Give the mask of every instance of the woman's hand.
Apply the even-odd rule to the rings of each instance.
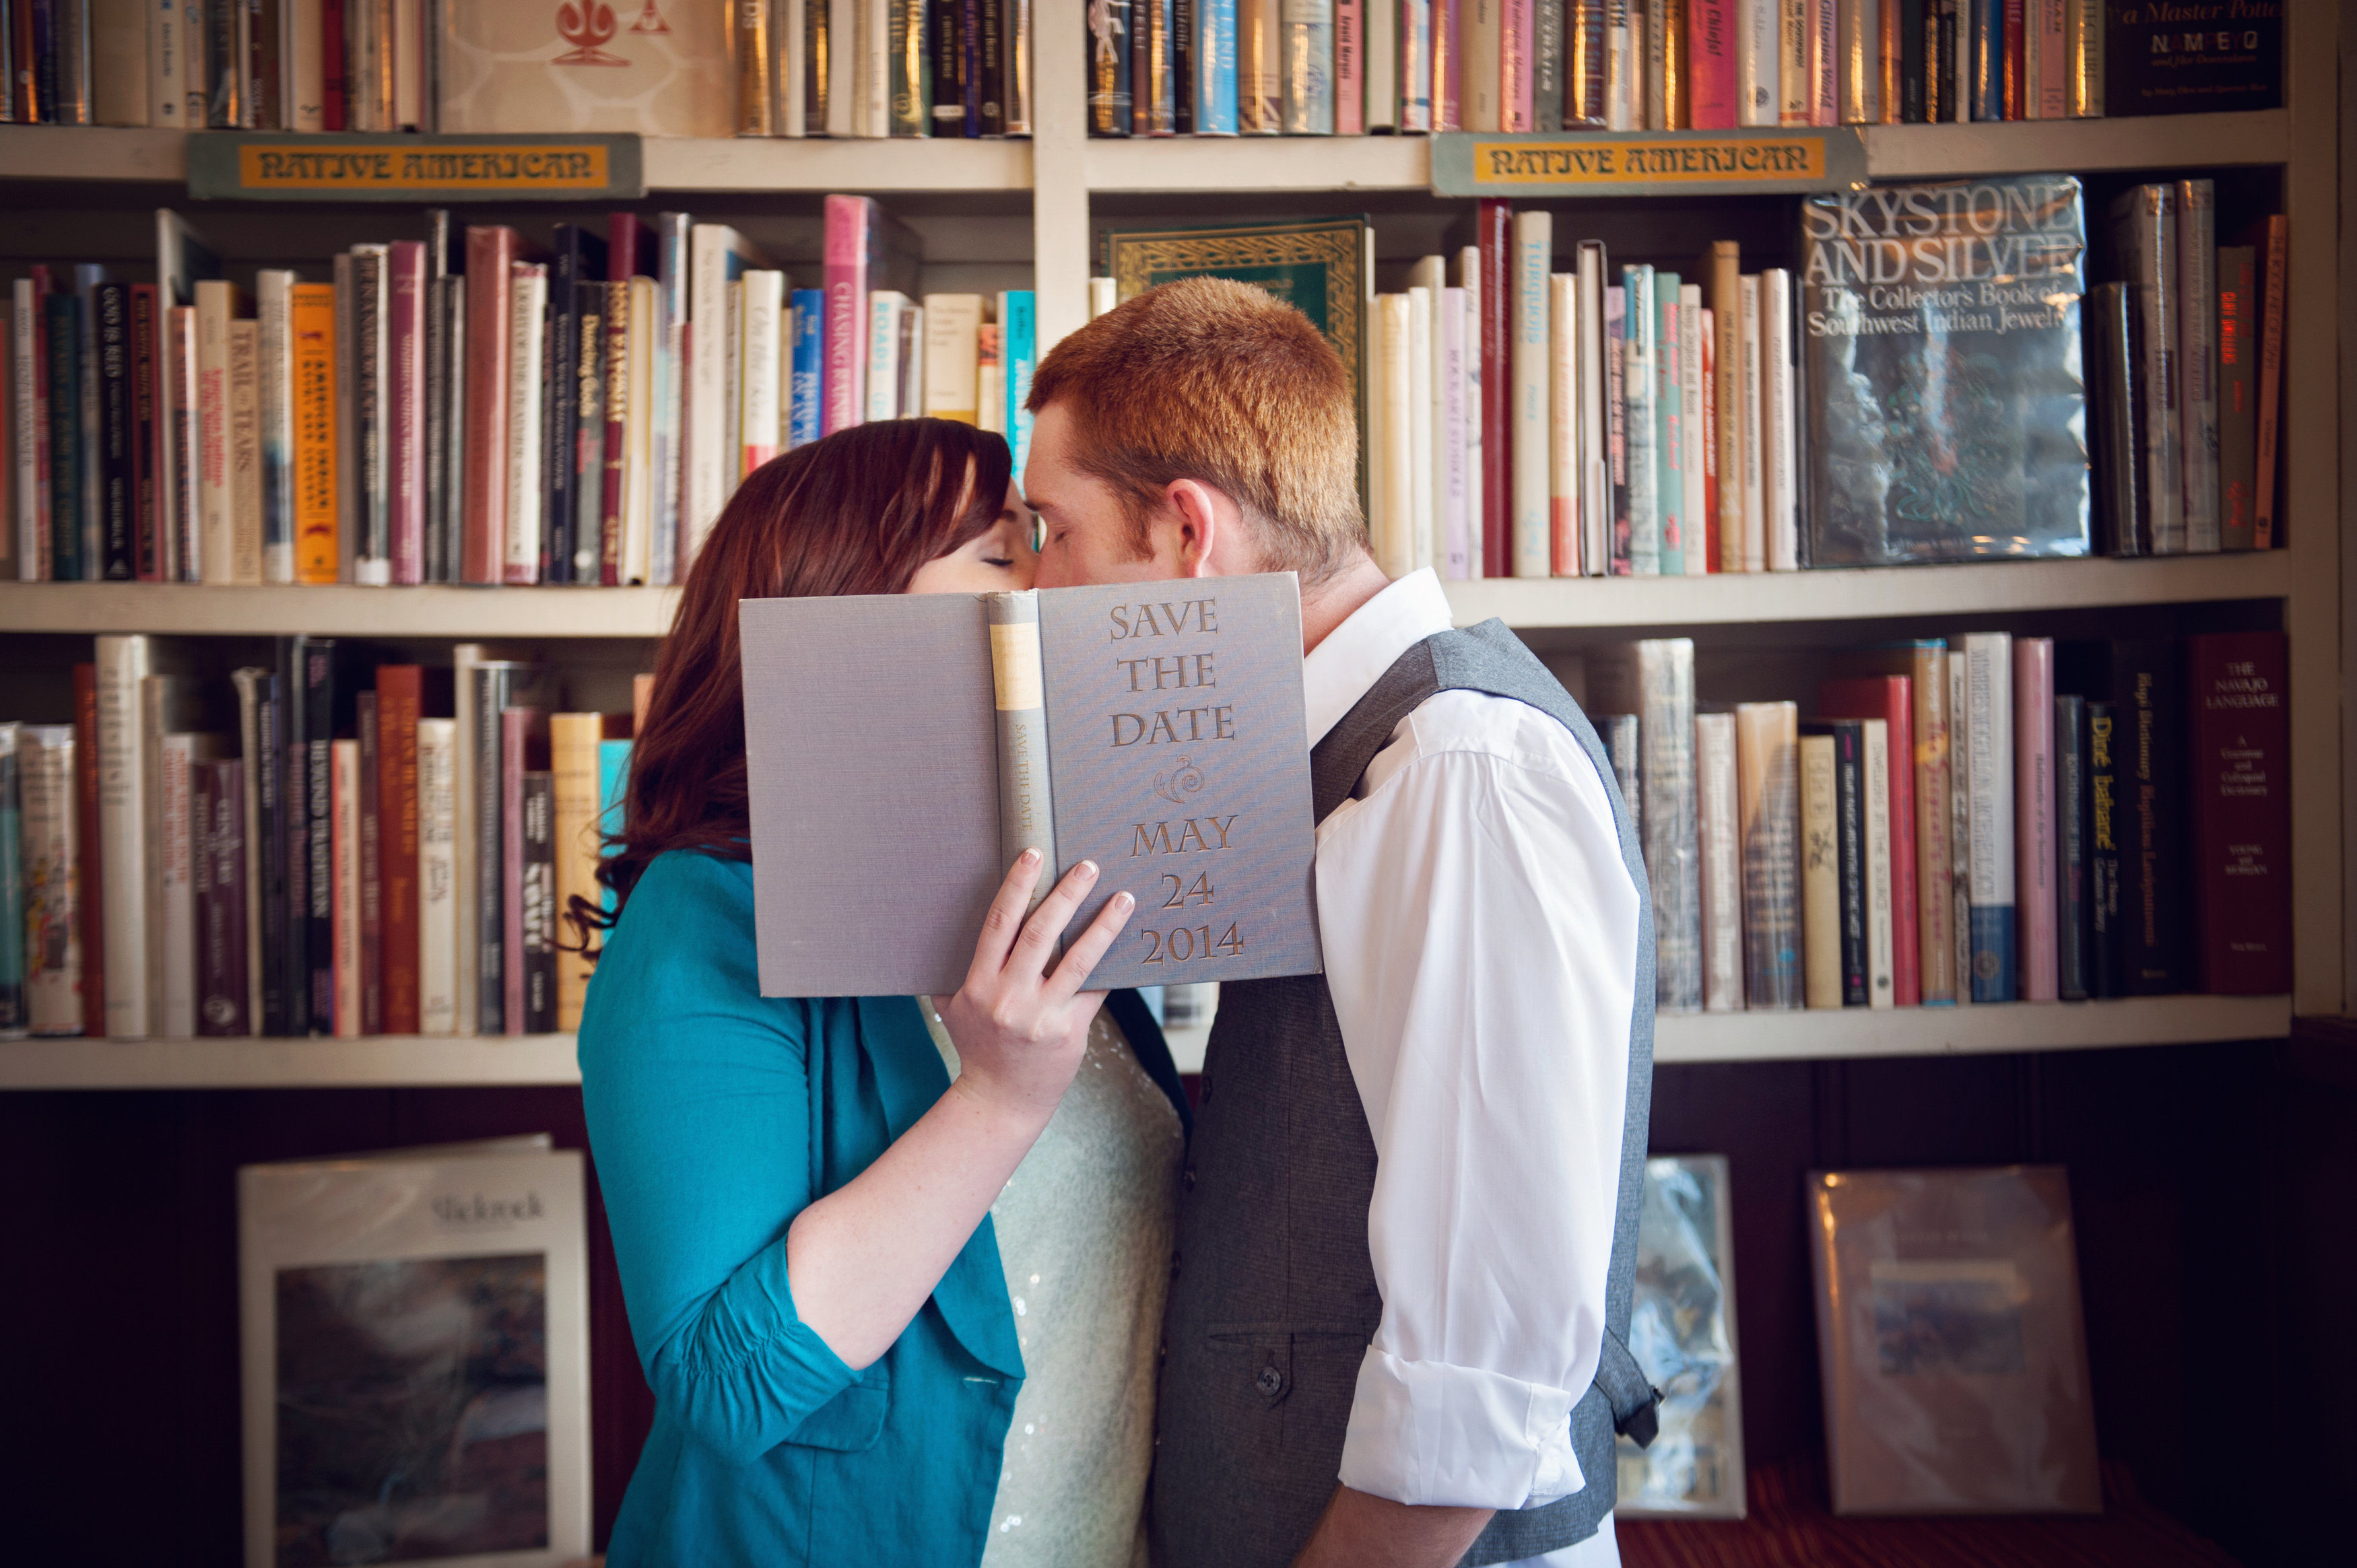
[[[1082,1060],[1088,1028],[1105,994],[1080,988],[1129,918],[1135,901],[1127,892],[1116,893],[1049,974],[1056,940],[1098,879],[1098,866],[1086,860],[1071,868],[1027,920],[1023,913],[1042,870],[1039,852],[1028,849],[1011,869],[987,913],[965,983],[942,1009],[943,1021],[961,1058],[961,1074],[951,1092],[973,1098],[990,1113],[1043,1128]]]

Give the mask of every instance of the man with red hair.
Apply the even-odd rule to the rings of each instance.
[[[1149,1532],[1164,1568],[1307,1568],[1511,1563],[1592,1568],[1613,1564],[1614,1429],[1650,1437],[1654,1396],[1625,1347],[1650,1095],[1654,984],[1652,918],[1633,829],[1594,730],[1562,687],[1500,622],[1459,631],[1429,570],[1388,582],[1370,553],[1358,500],[1354,388],[1337,356],[1299,312],[1243,284],[1200,277],[1150,290],[1064,339],[1037,367],[1026,490],[1045,528],[1039,585],[1295,572],[1300,580],[1323,974],[1225,985],[1208,1053],[1183,1188],[1165,1339]]]

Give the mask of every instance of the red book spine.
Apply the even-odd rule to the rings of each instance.
[[[618,212],[608,215],[608,281],[626,282],[634,275],[655,275],[655,231],[634,213]]]
[[[322,59],[322,129],[331,132],[348,130],[348,84],[344,0],[321,0],[320,41]]]
[[[1732,129],[1737,126],[1736,14],[1738,8],[1733,0],[1688,0],[1691,129]]]
[[[824,356],[823,435],[829,435],[864,422],[866,309],[871,199],[831,194],[825,200],[823,285],[824,292],[823,350]]]
[[[414,665],[386,665],[377,670],[379,848],[381,903],[381,964],[384,1033],[413,1036],[420,1031],[417,746],[417,725],[422,707],[422,669]]]
[[[2280,508],[2276,476],[2287,274],[2287,219],[2280,214],[2266,219],[2256,237],[2264,246],[2262,259],[2264,292],[2262,298],[2255,467],[2257,493],[2253,548],[2273,548],[2274,522]]]
[[[425,370],[426,271],[425,245],[419,242],[395,242],[389,246],[390,299],[390,450],[392,572],[395,584],[409,585],[424,583],[425,458]]]
[[[499,585],[504,577],[506,436],[510,387],[511,292],[508,285],[518,242],[516,231],[503,226],[470,226],[467,231],[467,322],[462,552],[462,580],[471,584]]]
[[[103,878],[101,848],[97,688],[95,664],[84,663],[73,667],[76,779],[77,891],[81,920],[81,983],[85,1036],[105,1036]]]
[[[2007,122],[2025,118],[2026,21],[2026,0],[2003,0],[2004,50],[2002,67],[2002,115]]]
[[[1722,571],[1717,420],[1716,313],[1712,307],[1702,307],[1699,326],[1703,393],[1700,400],[1703,424],[1702,451],[1704,472],[1704,523],[1706,572]]]
[[[1435,134],[1462,130],[1462,69],[1461,37],[1463,6],[1459,0],[1432,0],[1429,8],[1433,74],[1431,111]]]
[[[1364,81],[1365,0],[1335,0],[1333,31],[1335,108],[1335,134],[1347,136],[1364,133]],[[1432,6],[1436,23],[1447,0],[1439,0]],[[1192,87],[1181,85],[1180,93],[1190,91]]]
[[[161,482],[162,431],[159,397],[161,338],[156,285],[137,283],[130,288],[131,385],[132,437],[131,451],[136,580],[163,581],[164,549]]]
[[[1828,719],[1881,719],[1887,722],[1888,738],[1894,1006],[1919,1006],[1921,995],[1912,682],[1907,676],[1879,676],[1828,681],[1820,685],[1820,714]]]
[[[623,525],[627,501],[628,420],[630,398],[636,391],[629,376],[630,352],[630,285],[624,280],[608,282],[605,324],[607,335],[605,418],[601,502],[602,520],[600,583],[608,586],[620,585]]]
[[[1480,274],[1480,328],[1482,510],[1480,523],[1482,576],[1510,576],[1510,515],[1512,470],[1510,453],[1512,379],[1509,295],[1512,256],[1511,201],[1483,198],[1477,205],[1477,241]]]
[[[2201,983],[2212,994],[2274,994],[2290,991],[2292,977],[2288,803],[2289,776],[2287,643],[2278,631],[2196,636],[2190,644],[2190,693]]]

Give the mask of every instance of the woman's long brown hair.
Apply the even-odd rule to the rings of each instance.
[[[780,456],[745,479],[715,523],[689,575],[673,628],[662,647],[643,732],[633,740],[623,825],[608,835],[597,877],[613,898],[610,912],[576,894],[567,913],[587,950],[590,931],[611,929],[640,876],[656,855],[683,849],[744,862],[751,857],[737,604],[753,597],[902,593],[920,567],[985,532],[1001,514],[1012,460],[1005,438],[954,421],[921,418],[863,424]]]

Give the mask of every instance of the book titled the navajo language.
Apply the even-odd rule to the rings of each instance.
[[[1043,893],[1060,871],[1092,859],[1103,873],[1067,930],[1075,937],[1116,891],[1131,892],[1138,908],[1090,980],[1092,989],[1313,973],[1322,967],[1312,907],[1313,821],[1302,703],[1298,592],[1290,574],[1148,585],[1119,585],[981,596],[880,596],[747,600],[740,608],[760,985],[764,995],[951,994],[963,983],[985,910],[1015,857],[1027,846],[1044,852]]]
[[[1821,566],[2088,554],[2091,551],[2085,386],[2079,343],[2086,242],[2081,184],[2067,175],[2037,175],[1876,188],[1809,198],[1803,203],[1800,320],[1811,564]]]

